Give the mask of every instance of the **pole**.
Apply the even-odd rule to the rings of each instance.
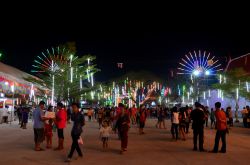
[[[52,90],[51,103],[53,107],[54,105],[54,78],[55,80],[54,73],[54,62],[52,59],[52,68],[51,66],[52,70],[53,74],[52,72],[53,75],[52,76]]]
[[[12,114],[14,110],[14,91],[13,94],[12,101],[13,111],[11,111],[11,117],[10,124],[11,126],[12,118]]]
[[[14,89],[15,91],[14,86],[14,82],[12,86],[11,85],[12,94],[13,92],[12,97],[12,102],[13,112],[14,110]],[[12,120],[12,115],[13,117],[12,113],[12,109],[11,111],[11,115],[10,124],[11,126]]]

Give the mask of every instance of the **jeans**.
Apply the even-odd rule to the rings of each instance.
[[[218,152],[219,142],[221,137],[222,142],[222,146],[221,150],[222,152],[226,152],[226,130],[220,131],[222,130],[217,130],[216,134],[215,139],[214,151],[217,152]]]
[[[193,130],[193,139],[194,149],[197,149],[197,136],[199,136],[199,150],[203,150],[203,146],[204,136],[204,132],[203,128],[196,128],[194,129]]]
[[[179,124],[172,123],[171,129],[171,133],[174,138],[174,133],[176,136],[175,137],[177,141],[178,137],[178,128]]]
[[[78,143],[78,138],[79,140],[80,135],[77,135],[71,134],[72,138],[72,144],[70,152],[68,156],[68,158],[72,158],[73,154],[75,150],[77,151],[79,156],[82,156],[82,153]]]

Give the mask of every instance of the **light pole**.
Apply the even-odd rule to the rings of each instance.
[[[15,91],[14,93],[15,90],[14,81],[12,86],[11,84],[12,97],[12,102],[13,112],[14,110],[14,97]],[[10,126],[12,121],[12,115],[13,117],[12,112],[11,110],[11,113]]]

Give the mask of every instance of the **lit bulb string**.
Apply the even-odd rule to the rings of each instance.
[[[200,50],[199,51],[198,56],[195,50],[193,53],[193,54],[190,52],[183,57],[185,58],[181,58],[181,62],[179,62],[180,67],[179,65],[178,70],[179,70],[178,74],[192,74],[195,69],[200,68],[204,70],[205,71],[209,71],[212,73],[214,73],[222,70],[224,70],[220,68],[221,66],[222,65],[217,63],[220,62],[217,60],[213,62],[213,61],[215,58],[215,56],[214,56],[210,58],[210,53],[206,53],[206,51],[205,50],[202,54]],[[210,64],[208,63],[210,60]]]

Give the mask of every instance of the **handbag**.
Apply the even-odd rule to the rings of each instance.
[[[79,136],[78,143],[78,144],[83,145],[83,141],[81,136]]]

